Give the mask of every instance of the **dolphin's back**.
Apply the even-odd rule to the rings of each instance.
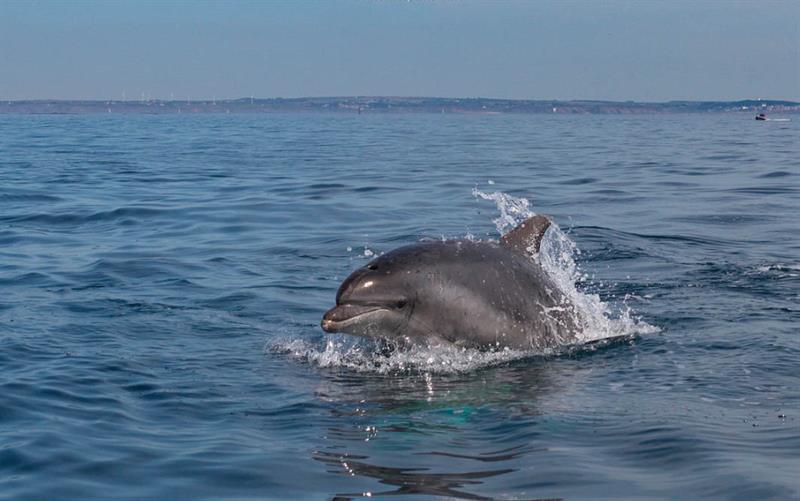
[[[503,347],[540,350],[568,343],[576,330],[573,307],[567,298],[544,270],[527,256],[497,243],[456,240],[426,242],[400,248],[383,256],[377,262],[383,261],[394,270],[404,270],[418,294],[409,327],[428,329],[430,335],[459,345],[482,348]]]

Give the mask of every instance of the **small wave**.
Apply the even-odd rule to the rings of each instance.
[[[80,212],[54,213],[41,213],[5,216],[0,217],[0,221],[10,223],[31,223],[49,226],[77,226],[90,223],[104,222],[130,219],[134,220],[151,218],[166,214],[170,210],[139,207],[122,207],[114,209],[92,213]]]
[[[0,193],[0,201],[7,202],[59,202],[63,200],[62,198],[56,196],[38,193]]]
[[[727,192],[741,194],[758,195],[792,194],[797,192],[796,188],[792,186],[749,186],[751,187],[730,188],[732,189],[721,190]]]
[[[774,178],[788,177],[797,175],[789,171],[777,170],[779,171],[774,171],[756,176],[759,178],[763,178],[767,179]]]
[[[755,268],[755,271],[759,274],[776,276],[778,278],[783,278],[796,277],[800,276],[800,264],[791,264],[773,263],[771,264],[766,264],[760,265]]]

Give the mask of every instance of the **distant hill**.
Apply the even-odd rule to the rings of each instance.
[[[261,99],[247,98],[223,100],[178,101],[150,100],[143,101],[119,100],[34,100],[0,101],[0,113],[47,114],[123,113],[136,114],[215,113],[325,112],[352,113],[537,113],[592,114],[750,112],[800,113],[800,102],[773,100],[710,101],[674,101],[657,103],[628,101],[623,102],[579,100],[529,100],[478,98],[391,97],[306,97],[302,98],[279,98]]]

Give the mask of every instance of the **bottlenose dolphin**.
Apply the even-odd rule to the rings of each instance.
[[[336,297],[336,306],[325,313],[321,322],[322,330],[384,339],[398,345],[418,344],[437,345],[447,344],[486,350],[503,349],[542,350],[570,344],[580,330],[581,323],[574,306],[553,280],[531,257],[538,249],[551,220],[539,214],[530,218],[503,236],[498,243],[466,240],[428,241],[402,247],[380,256],[354,272],[340,285]]]

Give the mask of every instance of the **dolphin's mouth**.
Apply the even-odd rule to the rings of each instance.
[[[386,306],[378,305],[350,304],[341,304],[327,311],[324,315],[321,322],[321,326],[324,331],[332,333],[343,332],[349,327],[367,321],[383,312],[390,311]]]

